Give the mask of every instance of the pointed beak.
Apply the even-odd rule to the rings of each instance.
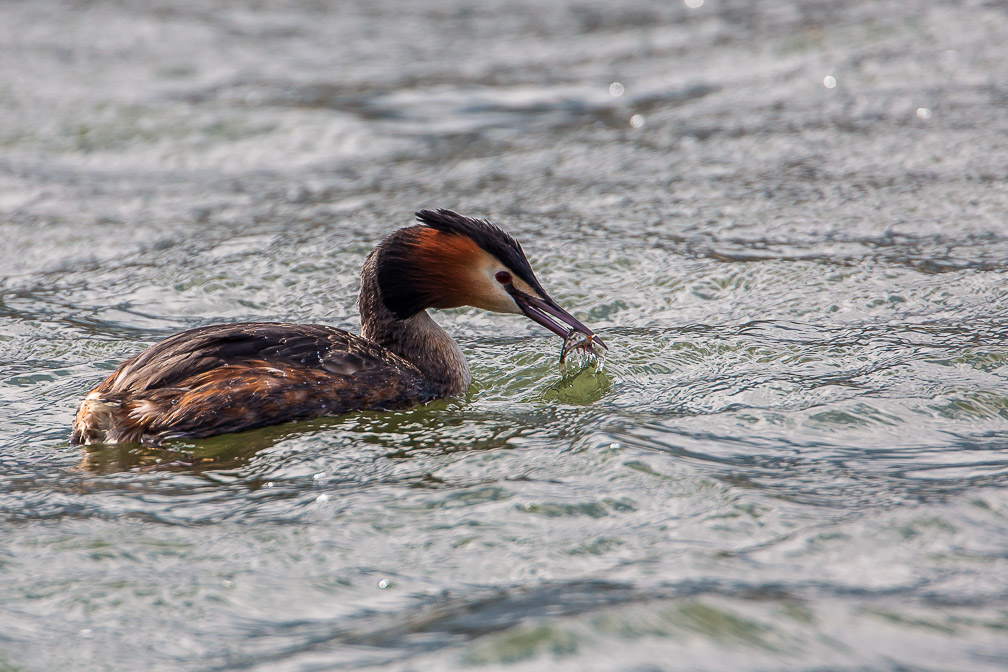
[[[590,329],[576,319],[551,299],[532,296],[518,290],[511,290],[510,294],[524,314],[531,319],[563,338],[567,338],[572,330],[588,337],[587,347],[593,350],[592,345],[597,344],[607,351],[608,347]]]

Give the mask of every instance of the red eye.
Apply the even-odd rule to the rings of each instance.
[[[511,284],[512,280],[512,277],[510,273],[506,271],[500,271],[496,273],[496,280],[501,284]]]

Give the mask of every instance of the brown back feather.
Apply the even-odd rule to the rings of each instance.
[[[72,442],[124,442],[155,441],[184,436],[201,437],[364,408],[387,408],[434,397],[414,365],[371,342],[353,334],[325,326],[272,323],[250,323],[206,327],[176,334],[125,362],[81,403],[74,425]]]

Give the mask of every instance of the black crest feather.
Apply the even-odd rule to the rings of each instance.
[[[545,292],[536,278],[532,269],[519,242],[500,228],[487,220],[467,217],[448,209],[441,208],[436,210],[420,210],[415,215],[418,221],[427,226],[444,232],[467,236],[484,250],[499,259],[515,274],[544,296]]]
[[[541,294],[545,295],[519,243],[511,236],[489,221],[468,217],[447,209],[419,210],[415,215],[420,225],[400,229],[385,239],[376,251],[379,256],[377,267],[378,282],[383,301],[398,319],[405,319],[429,307],[440,307],[436,289],[422,276],[415,263],[415,254],[423,231],[428,228],[447,234],[467,237],[485,251],[500,260],[507,268]]]

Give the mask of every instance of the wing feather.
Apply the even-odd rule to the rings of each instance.
[[[435,397],[414,365],[360,336],[326,326],[277,323],[245,323],[198,328],[169,337],[127,361],[88,395],[79,408],[72,438],[73,442],[157,442],[167,438],[207,436],[352,410],[388,408]]]

